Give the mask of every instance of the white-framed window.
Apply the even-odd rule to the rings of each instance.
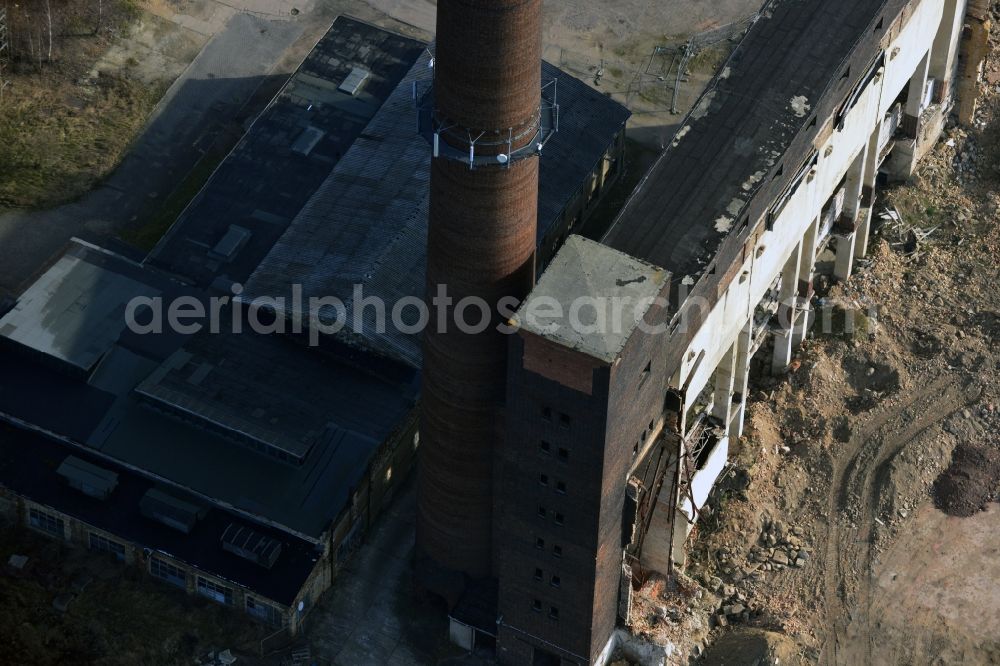
[[[232,588],[216,583],[201,576],[197,576],[196,587],[199,594],[219,603],[227,605],[233,605],[233,592]]]
[[[118,542],[107,538],[94,532],[90,532],[89,537],[89,548],[92,550],[110,554],[120,561],[125,561],[125,545]]]
[[[248,595],[247,594],[245,603],[247,613],[259,620],[272,626],[279,627],[284,625],[284,615],[278,608],[271,604]]]
[[[149,571],[152,576],[181,588],[186,588],[187,582],[187,576],[185,572],[178,567],[156,557],[151,557],[149,565]]]
[[[29,525],[33,528],[51,535],[64,539],[65,537],[65,521],[61,518],[36,508],[32,507],[29,510]]]

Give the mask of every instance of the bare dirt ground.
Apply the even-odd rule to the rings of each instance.
[[[697,654],[705,664],[1000,664],[1000,421],[1000,166],[1000,53],[994,41],[981,108],[974,129],[950,129],[921,166],[912,183],[882,191],[876,213],[891,205],[903,221],[881,220],[868,258],[849,282],[832,286],[824,302],[834,324],[855,312],[853,331],[839,326],[806,342],[788,377],[757,380],[747,435],[735,446],[732,465],[691,542],[689,574],[661,593],[651,587],[638,608],[641,630],[662,643],[674,641],[677,663]]]
[[[629,131],[632,138],[653,149],[660,149],[668,143],[684,114],[692,107],[733,44],[726,40],[687,68],[680,87],[676,113],[671,112],[676,70],[684,44],[694,35],[738,21],[756,12],[763,3],[758,0],[723,0],[709,3],[684,0],[619,0],[615,2],[599,3],[589,0],[566,0],[545,3],[544,58],[630,107],[634,114]],[[661,53],[653,54],[656,47],[662,47]]]

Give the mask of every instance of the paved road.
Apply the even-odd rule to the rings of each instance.
[[[332,666],[426,666],[430,664],[453,666],[484,666],[492,661],[466,653],[449,643],[446,610],[442,603],[415,594],[411,564],[415,537],[416,485],[412,472],[398,492],[390,507],[379,518],[359,551],[354,554],[307,620],[306,638],[313,656]]]
[[[172,86],[159,104],[145,131],[124,161],[102,185],[78,201],[48,211],[13,211],[0,216],[0,293],[16,294],[41,268],[58,255],[71,237],[76,236],[101,243],[170,192],[197,161],[211,134],[236,115],[285,52],[303,32],[303,22],[283,20],[268,20],[249,14],[234,14]]]

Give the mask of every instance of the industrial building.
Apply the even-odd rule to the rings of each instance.
[[[278,297],[292,281],[304,285],[308,295],[351,295],[339,286],[364,282],[387,300],[424,292],[430,149],[415,128],[418,111],[413,92],[429,80],[432,46],[340,16],[146,259],[138,260],[77,240],[0,317],[0,515],[45,535],[108,554],[169,584],[246,613],[287,635],[294,634],[414,465],[421,372],[418,336],[381,339],[370,331],[324,339],[321,348],[311,348],[301,336],[253,334],[246,324],[250,314],[229,304],[221,312],[224,329],[136,331],[125,326],[131,302],[142,299],[136,320],[152,322],[154,301],[209,308],[211,298],[244,291]],[[627,109],[541,60],[536,67],[560,92],[562,132],[549,143],[541,167],[538,244],[541,256],[551,256],[560,240],[589,217],[621,171]]]
[[[770,372],[783,373],[812,322],[813,279],[819,269],[848,280],[857,259],[865,257],[879,183],[905,180],[938,137],[952,110],[966,4],[963,0],[769,1],[599,244],[571,235],[525,298],[533,220],[525,201],[533,197],[533,143],[511,143],[508,138],[545,135],[545,98],[533,94],[543,85],[522,62],[537,53],[540,2],[491,2],[488,19],[482,2],[439,2],[438,44],[457,44],[463,58],[439,50],[434,167],[441,207],[431,209],[429,299],[436,284],[452,282],[492,303],[507,295],[523,300],[504,350],[493,337],[431,334],[425,340],[417,566],[426,586],[453,600],[452,637],[465,646],[496,645],[500,664],[605,664],[614,649],[616,624],[627,619],[634,573],[684,566],[684,543],[727,460],[729,442],[743,432],[749,373],[759,355]],[[534,322],[532,304],[605,303],[627,298],[648,304],[643,310],[612,313],[610,325],[580,330],[562,313]],[[475,137],[494,137],[482,154]],[[468,65],[490,57],[500,61],[480,68]],[[505,141],[521,159],[509,165]]]
[[[627,620],[635,574],[684,567],[684,545],[743,427],[751,367],[782,373],[812,324],[813,279],[821,269],[844,281],[865,254],[880,183],[906,179],[938,137],[955,103],[964,0],[770,0],[599,243],[575,235],[622,170],[627,109],[541,60],[541,0],[439,0],[437,43],[426,45],[341,17],[147,259],[139,263],[79,241],[0,317],[0,510],[11,519],[50,536],[106,552],[165,581],[293,633],[418,458],[418,527],[414,563],[421,584],[449,601],[452,639],[466,647],[494,646],[500,664],[604,665],[615,649],[615,629]],[[241,303],[269,297],[268,315],[284,322],[304,316],[293,296],[338,297],[364,324],[307,348],[300,336],[198,332],[137,335],[123,325],[130,300],[231,294],[239,283]],[[357,284],[387,304],[434,294],[440,285],[495,305],[507,296],[523,303],[507,323],[515,334],[380,330],[376,318],[353,300]],[[531,304],[622,301],[644,303],[639,311],[611,315],[611,326],[578,329],[562,314],[540,323],[531,316]]]

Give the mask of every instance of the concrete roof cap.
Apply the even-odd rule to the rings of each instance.
[[[534,289],[511,321],[517,327],[598,359],[610,363],[617,359],[628,340],[653,303],[664,291],[671,275],[665,270],[593,241],[574,235],[568,238]]]

